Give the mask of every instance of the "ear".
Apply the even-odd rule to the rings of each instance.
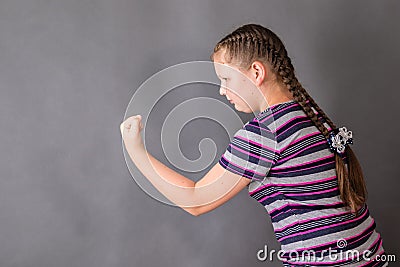
[[[266,77],[266,69],[264,65],[259,61],[255,61],[251,64],[250,71],[252,72],[252,76],[256,85],[258,86],[263,82]]]

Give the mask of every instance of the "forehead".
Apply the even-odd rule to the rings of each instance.
[[[223,53],[219,52],[215,54],[213,58],[214,67],[215,71],[218,76],[231,76],[238,72],[239,72],[237,68],[227,63],[226,62],[223,56]]]

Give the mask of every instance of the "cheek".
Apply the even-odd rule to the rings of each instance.
[[[232,92],[230,93],[236,95],[236,97],[241,98],[239,97],[244,97],[245,89],[245,84],[239,80],[233,79],[227,82],[227,88]]]
[[[230,79],[226,82],[224,84],[228,90],[226,92],[230,99],[233,99],[234,101],[242,106],[245,105],[245,106],[249,105],[245,102],[252,103],[253,99],[256,95],[253,88],[252,87],[252,83],[245,79],[241,77],[235,77]]]
[[[241,102],[245,103],[248,102],[252,102],[255,95],[252,89],[248,87],[248,85],[244,83],[241,83],[236,86],[234,93],[237,99],[238,98]]]

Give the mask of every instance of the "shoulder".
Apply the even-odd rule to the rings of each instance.
[[[299,116],[305,115],[304,111],[298,102],[294,101],[289,101],[287,102],[281,103],[273,106],[262,112],[256,115],[255,119],[262,125],[274,131],[285,123],[294,117]]]
[[[244,124],[242,128],[238,130],[233,139],[231,143],[235,145],[243,151],[250,151],[253,153],[264,157],[268,154],[267,158],[274,158],[274,162],[276,160],[275,158],[278,153],[278,144],[276,134],[271,128],[256,117]]]
[[[273,132],[270,127],[270,125],[268,125],[257,117],[256,117],[244,124],[242,128],[238,131],[238,134],[249,134],[254,135],[259,137],[269,138],[273,138]]]

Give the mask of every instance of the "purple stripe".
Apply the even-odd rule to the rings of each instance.
[[[262,120],[260,121],[263,122],[267,120],[272,116],[275,114],[278,114],[284,111],[285,110],[286,110],[294,106],[299,105],[297,102],[294,102],[293,104],[275,113],[273,113]]]
[[[304,151],[305,150],[309,149],[309,148],[317,146],[321,144],[325,144],[326,142],[327,141],[323,141],[319,142],[304,148],[301,150],[290,156],[282,158],[281,159],[277,161],[279,163],[286,160],[290,159],[294,157],[298,154]]]
[[[353,236],[351,236],[345,239],[346,241],[350,239],[354,238],[358,236],[362,237],[353,242],[359,241],[358,240],[360,239],[364,236],[365,232],[369,230],[369,229],[374,223],[374,221],[372,221],[370,225],[367,226],[365,230],[360,233],[357,234]],[[337,242],[337,240],[333,241],[335,242],[330,242],[324,243],[309,247],[303,249],[300,251],[314,249],[319,247],[323,247],[329,245],[336,244]]]
[[[258,202],[262,202],[268,198],[281,194],[281,192],[277,192],[271,195],[268,195],[258,201]]]
[[[276,211],[284,208],[288,206],[303,206],[308,208],[309,207],[321,206],[318,204],[310,204],[306,205],[294,204],[289,203],[287,204],[286,204],[271,211],[268,213],[272,213]],[[333,203],[324,205],[327,207],[332,206],[339,204],[341,204],[344,202],[335,202]],[[275,217],[279,215],[281,214],[276,214],[278,215],[272,216]]]
[[[218,162],[221,164],[227,169],[231,170],[235,173],[246,177],[252,179],[261,180],[253,177],[251,177],[247,176],[245,173],[241,173],[225,164],[221,161]],[[223,155],[222,157],[229,162]],[[238,166],[232,163],[229,164],[236,166]],[[243,168],[237,167],[241,169]]]
[[[299,124],[303,124],[308,123],[308,121],[304,121],[302,122],[298,122],[294,124],[290,127],[284,131],[277,135],[275,136],[277,137],[281,135],[295,126]]]
[[[288,145],[280,150],[280,152],[286,149],[294,144],[295,144],[311,136],[314,136],[320,134],[320,131],[316,131],[318,132],[314,132],[310,134],[308,134],[304,136],[293,141]]]
[[[272,163],[274,163],[274,161],[267,158],[262,157],[254,154],[250,152],[244,150],[232,144],[229,145],[232,147],[234,147],[234,149],[248,155],[250,155],[254,157],[259,159],[263,159],[265,161]]]
[[[295,225],[309,223],[307,222],[314,221],[327,218],[339,216],[346,214],[350,214],[350,211],[347,212],[344,212],[335,214],[325,215],[327,216],[315,217],[313,218],[300,221],[297,221],[291,224],[287,225],[284,227],[275,229],[275,231],[281,232]]]
[[[261,176],[265,176],[265,174],[260,173],[253,171],[249,169],[246,169],[241,166],[237,165],[232,162],[228,160],[223,156],[222,156],[228,163],[229,161],[229,165],[230,164],[237,167],[242,170],[248,171],[252,173],[254,173]]]
[[[329,162],[325,163],[314,166],[308,168],[304,168],[300,170],[289,171],[285,172],[276,172],[274,171],[275,174],[280,174],[293,173],[295,172],[307,170],[319,167],[326,165],[332,164],[330,163],[332,162]]]
[[[265,128],[260,127],[256,125],[251,124],[252,127],[259,128],[259,129],[270,133],[274,133],[270,130]]]
[[[330,228],[335,226],[348,224],[354,221],[360,220],[359,219],[359,217],[358,217],[351,220],[347,220],[347,221],[330,225],[320,227],[306,231],[297,232],[297,233],[285,236],[279,239],[278,241],[281,241],[286,239],[292,237],[300,235],[304,235],[304,234],[318,231],[323,229]],[[368,210],[366,209],[360,217],[360,218],[366,214]]]
[[[300,194],[296,193],[288,194],[284,194],[287,196],[300,196],[313,195],[317,195],[323,193],[334,191],[338,189],[337,187],[334,188],[321,191],[313,192],[302,193]]]
[[[333,177],[330,177],[319,180],[307,182],[298,183],[294,184],[267,184],[254,190],[249,193],[252,194],[253,194],[259,191],[260,191],[265,188],[273,186],[299,186],[311,184],[316,184],[324,182],[329,180],[333,180],[336,179],[336,176],[331,176]]]
[[[309,161],[301,164],[295,165],[288,166],[291,168],[294,167],[298,167],[312,163],[323,160],[329,158],[333,158],[334,156],[333,154],[331,155],[319,158],[315,160]],[[288,168],[289,167],[283,167],[281,168],[274,168],[274,172],[281,170],[284,170]],[[278,172],[276,173],[280,173],[282,172]],[[283,171],[282,173],[284,173]]]
[[[252,143],[262,147],[263,148],[265,148],[271,151],[273,151],[277,153],[279,153],[279,150],[276,150],[271,148],[267,146],[263,146],[263,145],[257,142],[253,141],[249,139],[247,139],[241,136],[236,136],[236,138],[240,139],[246,142]]]
[[[284,126],[288,124],[294,120],[298,119],[299,118],[308,118],[307,116],[301,115],[303,116],[298,116],[294,117],[287,121],[283,124],[277,128],[276,129],[275,133],[280,129],[284,127]],[[294,125],[296,125],[295,123]]]

